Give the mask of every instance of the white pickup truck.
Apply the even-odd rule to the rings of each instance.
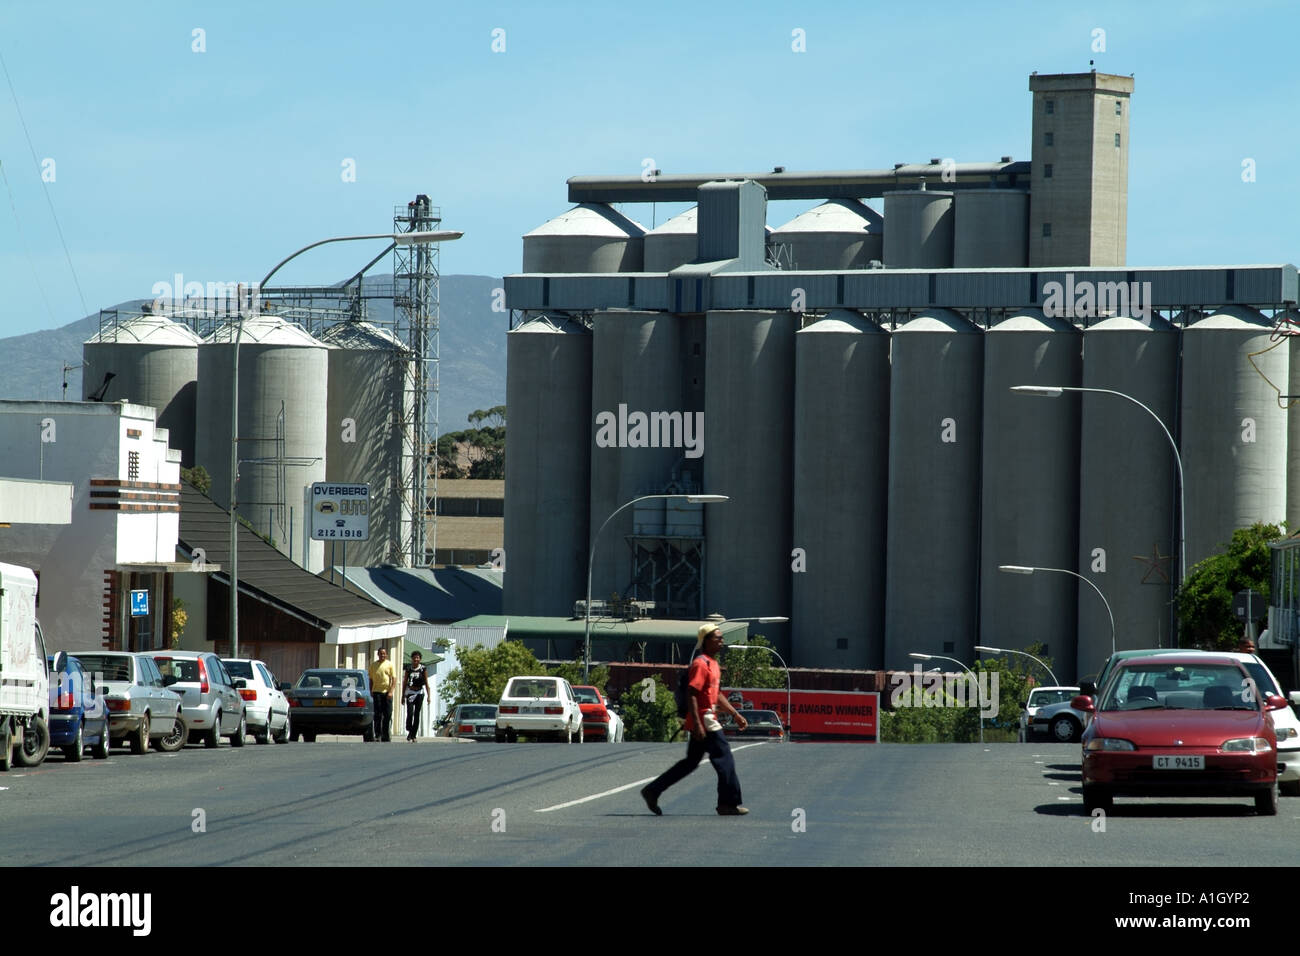
[[[0,562],[0,771],[9,770],[12,759],[24,766],[35,766],[43,761],[49,746],[49,680],[46,648],[36,616],[37,579],[30,569]]]

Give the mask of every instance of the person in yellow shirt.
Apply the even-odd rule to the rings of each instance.
[[[394,666],[388,658],[387,648],[380,647],[377,652],[377,660],[370,665],[369,674],[374,702],[374,739],[391,743],[391,727],[393,694],[397,680]]]

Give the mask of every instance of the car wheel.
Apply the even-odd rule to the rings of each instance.
[[[291,737],[290,732],[289,722],[286,714],[286,717],[284,725],[280,732],[274,735],[273,740],[278,744],[288,743]]]
[[[302,736],[305,743],[315,743],[317,735],[315,731],[303,731]]]
[[[1276,816],[1278,811],[1278,790],[1276,786],[1272,786],[1266,791],[1255,793],[1255,808],[1257,815],[1266,816]]]
[[[63,752],[66,760],[70,762],[81,762],[84,752],[84,720],[78,724],[76,737],[72,743],[63,747]]]
[[[260,745],[269,744],[272,742],[271,720],[271,715],[268,710],[266,725],[265,723],[260,734],[255,730],[253,735],[256,743]]]
[[[1076,721],[1070,716],[1063,715],[1054,718],[1051,724],[1051,731],[1054,742],[1069,743],[1075,742],[1079,739],[1080,729]]]
[[[1285,796],[1300,796],[1300,781],[1283,782],[1279,784],[1281,794]]]
[[[13,742],[9,726],[10,722],[8,717],[0,717],[0,771],[8,771],[12,764],[12,746]]]
[[[1083,801],[1085,813],[1090,815],[1099,809],[1105,812],[1111,812],[1113,808],[1113,798],[1110,792],[1103,787],[1084,785],[1083,790]]]
[[[40,765],[48,754],[49,746],[49,728],[43,717],[36,715],[27,721],[15,755],[15,760],[20,766],[33,767]]]
[[[159,738],[153,743],[160,752],[173,753],[182,750],[187,740],[188,732],[182,717],[177,713],[171,731],[165,736]]]
[[[150,722],[149,715],[146,711],[141,720],[140,725],[136,732],[130,736],[129,741],[131,753],[138,755],[143,754],[147,752],[150,734]]]
[[[214,749],[219,746],[220,738],[220,722],[221,716],[219,710],[215,715],[211,726],[203,737],[203,742],[206,748],[210,749]]]
[[[241,714],[236,732],[230,738],[231,747],[243,747],[245,744],[245,738],[247,734],[247,723],[245,714]]]
[[[91,756],[95,759],[107,759],[109,755],[110,739],[106,722],[98,743],[91,746],[90,750]]]
[[[577,741],[580,745],[585,742],[585,733],[584,728],[580,723],[578,731],[578,737]]]

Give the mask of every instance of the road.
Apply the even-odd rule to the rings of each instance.
[[[1250,800],[1119,800],[1102,833],[1082,811],[1078,779],[1078,745],[870,745],[737,742],[736,760],[750,816],[724,819],[714,813],[716,778],[707,763],[664,796],[664,817],[650,816],[636,791],[679,757],[684,745],[370,743],[350,742],[186,749],[179,754],[134,756],[118,748],[108,760],[68,764],[56,753],[38,770],[0,775],[0,860],[9,865],[104,866],[165,865],[561,865],[678,866],[716,855],[737,865],[919,865],[980,867],[1067,861],[1077,865],[1237,867],[1300,863],[1300,798],[1283,798],[1277,818],[1256,817]]]

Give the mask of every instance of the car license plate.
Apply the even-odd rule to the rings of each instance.
[[[544,712],[544,708],[539,706],[526,706],[521,708],[522,712],[528,714],[540,714]]]
[[[323,698],[315,700],[314,706],[319,707],[323,707],[336,706],[338,702],[334,699],[326,698]]]
[[[1154,755],[1153,760],[1153,769],[1186,770],[1204,770],[1204,757],[1200,755]]]

